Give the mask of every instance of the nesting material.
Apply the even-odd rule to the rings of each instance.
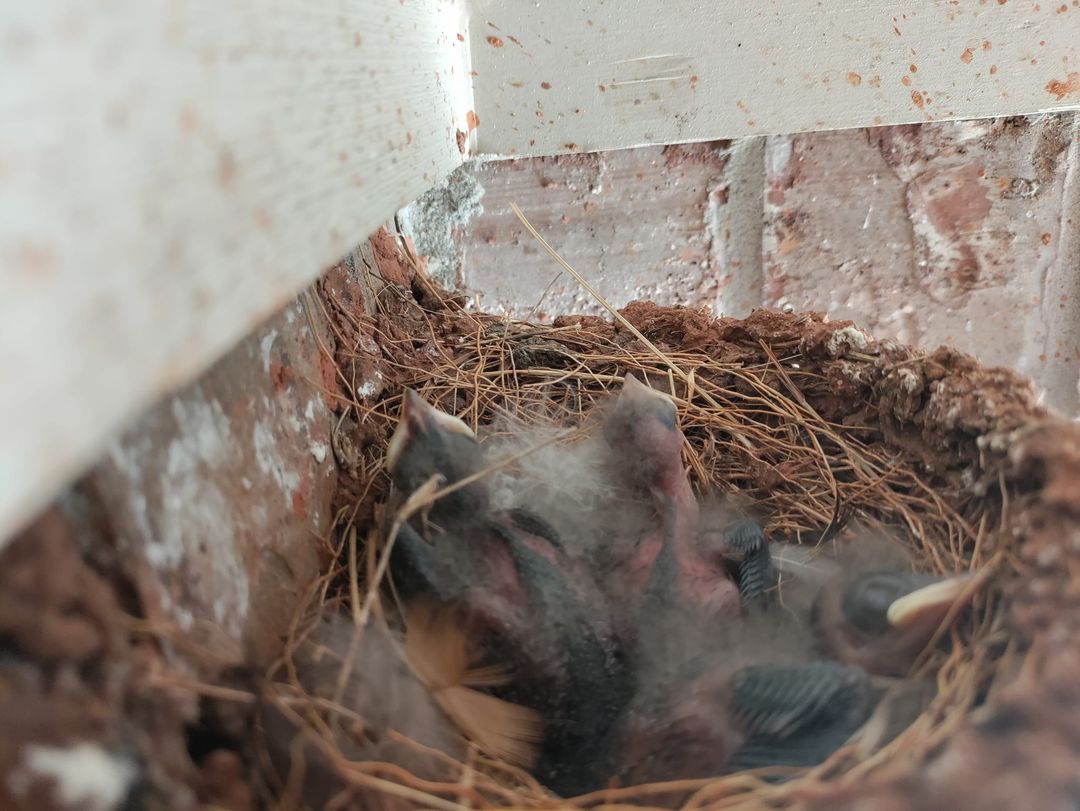
[[[962,618],[947,622],[912,674],[937,681],[936,695],[905,698],[926,705],[918,720],[898,735],[880,733],[889,719],[876,717],[867,736],[835,752],[825,763],[780,783],[753,772],[672,784],[613,787],[567,801],[552,796],[521,768],[472,746],[460,759],[438,758],[447,769],[436,776],[363,760],[331,758],[341,808],[374,791],[393,805],[440,808],[645,806],[678,790],[691,808],[847,806],[869,797],[893,807],[994,807],[1020,790],[1001,775],[1027,768],[1022,784],[1050,802],[1071,790],[1073,776],[1065,766],[1080,721],[1047,720],[1042,692],[1052,688],[1057,701],[1080,700],[1063,662],[1079,663],[1063,567],[1066,531],[1079,520],[1080,454],[1075,430],[1036,407],[1029,384],[1006,370],[989,370],[946,348],[927,355],[903,346],[878,343],[849,323],[826,323],[819,315],[756,312],[746,320],[716,319],[702,311],[633,303],[622,311],[623,324],[594,317],[566,317],[542,326],[474,313],[418,273],[410,285],[380,284],[370,317],[350,306],[341,287],[324,286],[321,303],[335,326],[341,420],[334,448],[349,447],[351,475],[342,490],[336,563],[313,592],[306,616],[342,610],[362,627],[383,607],[392,615],[385,546],[397,522],[423,507],[422,500],[380,517],[389,492],[383,464],[406,386],[478,432],[509,419],[547,431],[579,425],[628,371],[657,383],[674,399],[687,441],[684,456],[696,492],[726,494],[763,519],[774,543],[794,545],[793,563],[808,550],[826,550],[857,525],[873,527],[901,539],[921,570],[934,573],[981,572],[979,586]],[[992,728],[1005,722],[1045,737],[1036,757]],[[355,370],[377,368],[385,387],[379,398],[356,396]],[[1059,661],[1045,659],[1052,637]]]

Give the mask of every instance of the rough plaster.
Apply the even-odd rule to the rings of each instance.
[[[298,595],[317,571],[317,538],[325,534],[330,523],[329,504],[335,479],[330,447],[331,413],[314,382],[320,380],[320,353],[300,298],[242,342],[199,381],[151,410],[112,445],[104,461],[93,470],[83,486],[95,494],[116,539],[118,556],[151,616],[173,623],[222,652],[259,649],[291,610],[289,595]]]

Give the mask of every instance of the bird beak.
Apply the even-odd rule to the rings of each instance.
[[[634,399],[639,400],[643,398],[659,398],[665,401],[671,401],[668,397],[640,380],[633,373],[627,373],[624,377],[624,381],[621,395],[630,399]]]
[[[914,590],[892,602],[887,610],[886,617],[891,627],[900,630],[907,629],[931,620],[940,621],[953,608],[969,598],[974,590],[969,588],[975,579],[973,574],[964,574],[946,578]]]
[[[627,373],[624,378],[624,383],[618,399],[624,404],[632,407],[635,413],[652,414],[663,414],[665,422],[674,423],[677,411],[675,403],[669,396],[641,381],[631,373]]]
[[[392,473],[405,447],[418,436],[434,432],[459,433],[474,439],[474,432],[461,420],[437,409],[427,403],[414,390],[406,388],[404,392],[403,403],[397,427],[387,447],[386,464],[388,471]]]

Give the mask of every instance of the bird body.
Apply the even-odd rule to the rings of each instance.
[[[720,559],[704,554],[698,539],[700,527],[700,509],[682,461],[683,434],[678,426],[676,404],[668,397],[627,374],[622,390],[604,419],[603,434],[623,485],[651,501],[657,522],[641,531],[636,542],[624,547],[622,558],[611,562],[612,577],[623,599],[628,594],[641,595],[639,613],[643,617],[669,606],[682,605],[688,610],[705,617],[726,618],[737,616],[740,605],[739,592]]]
[[[703,661],[691,662],[663,696],[650,695],[630,708],[619,730],[616,745],[620,779],[628,784],[708,777],[745,769],[772,766],[809,766],[823,761],[859,728],[873,709],[874,689],[864,672],[831,662],[809,662],[793,665],[759,664],[733,666],[724,654],[715,654]]]
[[[813,608],[813,620],[825,648],[839,660],[860,667],[869,673],[888,676],[903,676],[925,648],[950,610],[968,596],[969,574],[946,577],[888,569],[864,571],[839,577],[822,588]]]
[[[459,610],[467,619],[476,642],[500,661],[512,663],[511,681],[497,694],[538,711],[545,720],[545,732],[537,768],[538,776],[559,792],[572,793],[590,788],[594,777],[585,755],[605,735],[627,699],[625,672],[598,586],[581,564],[566,553],[555,530],[542,517],[522,509],[492,510],[486,482],[480,478],[469,484],[469,509],[463,511],[461,501],[438,511],[438,523],[414,520],[402,525],[395,547],[394,572],[404,574],[404,590],[410,598],[422,597]],[[437,411],[417,397],[407,394],[399,427],[392,441],[388,463],[395,485],[404,490],[440,474],[450,485],[478,474],[485,469],[484,455],[474,437],[451,417],[432,415]]]
[[[354,791],[346,777],[339,770],[331,750],[350,760],[372,760],[396,763],[424,779],[437,781],[453,779],[444,756],[462,760],[467,750],[464,737],[412,671],[398,649],[391,632],[378,618],[359,632],[347,618],[330,614],[322,616],[298,646],[294,659],[298,682],[307,696],[343,706],[348,714],[332,714],[323,722],[313,723],[301,706],[285,701],[292,694],[268,684],[260,697],[259,719],[262,736],[276,780],[296,807],[323,808]],[[374,791],[360,790],[354,808],[395,809],[408,807],[403,803]],[[395,729],[403,738],[387,734]]]

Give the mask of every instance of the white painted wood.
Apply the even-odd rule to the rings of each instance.
[[[440,0],[286,0],[176,1],[156,0],[6,2],[0,24],[0,429],[0,542],[96,454],[125,421],[155,398],[191,378],[405,203],[440,179],[461,161],[456,139],[471,106],[465,54],[465,20],[458,5]]]
[[[1080,109],[1080,4],[1071,0],[923,0],[844,2],[813,0],[619,0],[615,2],[474,0],[470,14],[474,90],[480,122],[478,150],[495,155],[540,155],[764,134]]]
[[[1075,0],[916,0],[841,4],[811,0],[620,0],[616,2],[473,0],[466,15],[459,0],[100,0],[6,3],[0,25],[0,473],[0,540],[93,458],[126,420],[160,395],[189,380],[395,211],[461,163],[457,137],[480,121],[474,151],[501,155],[549,154],[768,133],[1080,108],[1080,11]]]

